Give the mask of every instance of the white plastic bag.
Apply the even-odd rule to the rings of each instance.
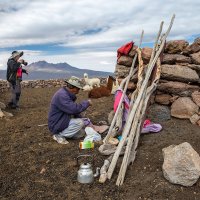
[[[92,141],[90,142],[100,141],[101,139],[101,135],[95,131],[92,127],[87,127],[85,128],[86,136],[84,139],[84,141]]]

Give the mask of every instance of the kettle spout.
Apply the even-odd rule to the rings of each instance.
[[[98,166],[96,169],[96,173],[92,176],[97,177],[98,177],[100,173],[100,168]]]

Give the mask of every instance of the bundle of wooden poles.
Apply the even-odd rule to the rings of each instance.
[[[148,66],[144,66],[142,61],[140,47],[142,43],[143,31],[142,32],[138,49],[133,61],[129,74],[125,79],[121,82],[120,87],[123,91],[122,96],[109,129],[107,136],[103,140],[104,144],[103,145],[107,144],[110,138],[115,137],[123,114],[123,99],[126,93],[127,88],[130,80],[133,76],[137,75],[138,79],[137,86],[136,90],[132,94],[130,104],[130,108],[128,118],[122,132],[122,137],[117,147],[115,152],[110,157],[105,160],[100,172],[100,177],[99,182],[104,183],[108,177],[110,180],[115,169],[118,159],[122,152],[122,148],[125,149],[120,169],[116,183],[118,186],[123,184],[127,168],[129,164],[134,162],[137,150],[141,129],[143,125],[144,120],[146,111],[151,94],[155,91],[157,85],[160,78],[161,66],[160,59],[160,55],[162,54],[167,37],[170,31],[174,21],[175,15],[173,15],[169,26],[166,32],[162,35],[162,30],[164,22],[161,22],[160,27],[154,46]],[[137,59],[139,64],[138,67],[134,67]]]

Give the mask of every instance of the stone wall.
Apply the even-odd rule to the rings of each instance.
[[[58,87],[58,88],[63,86],[64,84],[64,79],[50,79],[48,80],[30,80],[22,81],[21,83],[21,87],[24,88],[45,88],[54,87]],[[5,80],[0,80],[0,92],[4,92],[9,90],[9,83]],[[106,83],[107,77],[104,77],[100,78],[100,80],[101,84],[105,85]]]
[[[64,84],[64,80],[62,79],[55,79],[53,80],[38,80],[22,81],[21,84],[22,88],[41,88],[56,87],[60,87]],[[8,82],[4,80],[0,80],[0,92],[4,92],[9,90],[9,84]]]
[[[153,98],[153,102],[169,106],[171,110],[171,116],[179,118],[189,118],[191,122],[195,124],[198,123],[200,126],[200,114],[199,110],[200,104],[200,38],[197,38],[193,43],[189,45],[188,41],[182,40],[167,41],[162,61],[161,74],[161,78],[156,91]],[[126,77],[128,74],[136,51],[134,50],[138,47],[134,45],[128,55],[122,55],[117,61],[115,72],[115,75],[119,77],[121,76]],[[152,49],[148,47],[144,47],[142,50],[142,56],[144,64],[147,65],[149,61],[151,55]]]

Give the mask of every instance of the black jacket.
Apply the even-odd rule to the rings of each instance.
[[[7,81],[13,84],[16,84],[16,77],[17,71],[20,67],[21,65],[22,64],[16,61],[12,58],[10,58],[9,60],[8,58],[7,67]],[[26,73],[26,70],[23,69],[22,72]]]

